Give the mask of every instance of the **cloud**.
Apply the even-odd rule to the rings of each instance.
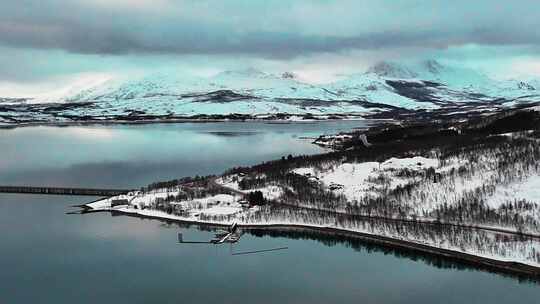
[[[194,27],[187,25],[183,28],[192,27],[190,31],[167,33],[155,36],[139,36],[135,33],[106,28],[84,28],[77,25],[61,26],[0,22],[0,41],[9,46],[45,49],[62,49],[73,53],[90,54],[175,54],[180,55],[191,54],[244,54],[265,57],[287,58],[314,53],[326,53],[357,49],[362,50],[387,49],[409,47],[418,47],[440,49],[474,43],[485,45],[521,45],[538,43],[540,36],[539,32],[512,33],[507,30],[494,28],[472,29],[467,32],[454,33],[434,30],[411,32],[392,31],[367,33],[349,37],[326,35],[307,35],[294,33],[258,32],[238,33],[233,32],[227,33],[212,29]]]
[[[336,79],[336,75],[361,72],[378,61],[387,59],[397,61],[436,58],[493,71],[497,75],[538,73],[537,64],[540,60],[540,13],[537,0],[505,1],[481,0],[364,0],[298,0],[294,1],[272,0],[19,0],[0,2],[0,95],[32,95],[62,89],[81,79],[81,75],[128,75],[150,73],[164,69],[186,75],[205,75],[228,69],[254,67],[270,72],[295,71],[302,79],[312,82],[323,82]]]
[[[241,54],[269,58],[290,58],[316,53],[328,53],[349,50],[365,50],[416,47],[439,49],[468,44],[493,45],[540,45],[540,35],[537,29],[540,25],[540,18],[535,1],[521,1],[520,5],[481,0],[472,3],[468,1],[348,1],[225,1],[175,1],[79,0],[71,1],[49,0],[23,0],[0,4],[0,43],[5,46],[44,49],[59,49],[82,54],[173,54],[177,55],[194,54],[226,55]]]

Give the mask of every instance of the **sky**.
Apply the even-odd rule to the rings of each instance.
[[[59,89],[61,84],[84,82],[137,73],[144,74],[163,69],[188,75],[206,76],[222,71],[252,67],[271,72],[293,71],[309,82],[331,81],[336,75],[363,72],[370,66],[383,60],[402,61],[433,59],[480,69],[497,78],[540,76],[540,12],[538,0],[453,0],[343,0],[339,1],[321,0],[216,0],[6,0],[0,2],[0,95]]]

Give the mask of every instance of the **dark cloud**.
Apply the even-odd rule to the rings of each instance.
[[[234,53],[259,55],[265,57],[292,57],[317,52],[333,52],[350,49],[368,49],[414,47],[442,48],[469,43],[492,45],[525,44],[538,44],[540,40],[538,32],[518,33],[494,29],[476,29],[465,32],[455,33],[438,31],[408,32],[393,31],[369,33],[350,37],[343,37],[328,35],[305,35],[293,33],[258,32],[244,34],[232,33],[202,32],[198,31],[171,33],[165,36],[161,35],[146,37],[139,37],[134,33],[112,28],[102,29],[90,28],[77,25],[61,26],[47,26],[35,24],[12,24],[0,22],[0,42],[6,46],[25,47],[44,49],[63,49],[73,53],[94,54],[161,53],[180,54],[229,54]]]
[[[328,18],[324,10],[335,10],[339,5],[330,6],[321,1],[303,1],[288,13],[277,8],[283,8],[283,4],[272,1],[263,7],[258,1],[252,1],[260,5],[235,5],[235,1],[231,1],[229,6],[208,6],[203,11],[191,1],[174,2],[162,0],[160,10],[156,10],[151,1],[136,1],[138,10],[131,9],[128,1],[98,1],[100,6],[88,0],[46,0],[40,1],[22,0],[0,5],[0,44],[9,47],[20,47],[40,49],[61,49],[74,53],[95,54],[248,54],[264,57],[287,58],[320,52],[334,52],[352,49],[369,50],[409,47],[442,48],[471,43],[489,45],[540,44],[538,29],[540,14],[534,12],[534,2],[525,1],[513,11],[505,11],[506,7],[488,6],[490,1],[479,1],[474,4],[463,1],[450,2],[428,1],[421,5],[411,6],[405,1],[395,1],[392,6],[385,1],[374,1],[360,5],[353,1],[336,1],[351,9],[339,11],[342,16]],[[370,7],[374,13],[381,11],[385,14],[377,18],[369,15]],[[402,12],[401,8],[411,9]],[[500,16],[507,16],[501,21]]]
[[[0,20],[0,41],[4,46],[15,47],[22,47],[42,49],[63,49],[71,52],[78,53],[113,54],[121,54],[130,51],[138,51],[143,49],[143,45],[136,41],[130,38],[131,34],[113,30],[103,30],[83,27],[78,25],[47,25],[26,23],[22,24],[16,23],[2,23]]]

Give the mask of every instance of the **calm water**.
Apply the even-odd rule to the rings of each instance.
[[[82,186],[121,187],[139,187],[155,181],[195,175],[217,174],[233,166],[253,164],[291,154],[305,154],[320,153],[322,149],[299,137],[317,136],[322,133],[334,133],[368,125],[364,122],[343,121],[337,122],[289,124],[243,123],[236,122],[224,123],[203,123],[134,125],[82,127],[33,127],[4,130],[0,129],[0,184],[16,184]]]
[[[207,239],[211,233],[191,228],[182,228],[157,221],[108,214],[66,215],[70,205],[88,202],[92,197],[47,196],[0,194],[0,303],[314,303],[537,303],[540,296],[540,285],[472,269],[437,268],[424,261],[360,247],[354,250],[346,242],[328,246],[319,241],[266,236],[262,237],[246,234],[234,250],[244,250],[288,246],[289,250],[261,255],[229,256],[229,246],[183,246],[175,243],[177,232],[182,231],[186,239]],[[296,154],[314,153],[321,150],[297,137],[360,126],[354,122],[312,125],[204,124],[50,128],[26,128],[0,131],[0,184],[17,183],[121,187],[136,187],[156,180],[196,174],[218,173],[232,165],[253,163],[291,153]]]

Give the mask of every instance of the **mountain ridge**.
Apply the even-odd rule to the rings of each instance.
[[[92,107],[80,112],[70,109],[66,115],[104,116],[109,115],[131,115],[136,112],[148,115],[167,115],[186,117],[200,115],[228,115],[232,114],[251,115],[286,113],[293,115],[313,114],[318,115],[333,114],[370,113],[399,109],[410,111],[432,111],[443,108],[455,108],[461,106],[472,108],[480,104],[486,107],[500,105],[508,107],[524,103],[540,101],[540,82],[536,80],[494,80],[480,72],[463,67],[448,66],[434,60],[428,60],[415,63],[403,64],[392,62],[379,62],[363,73],[352,74],[345,78],[328,84],[310,84],[299,81],[294,72],[269,73],[253,68],[225,71],[209,77],[193,77],[180,73],[158,73],[123,79],[114,78],[61,99],[45,100],[55,104],[91,103]],[[2,98],[0,104],[44,104],[44,109],[48,103],[29,99],[12,99]]]

